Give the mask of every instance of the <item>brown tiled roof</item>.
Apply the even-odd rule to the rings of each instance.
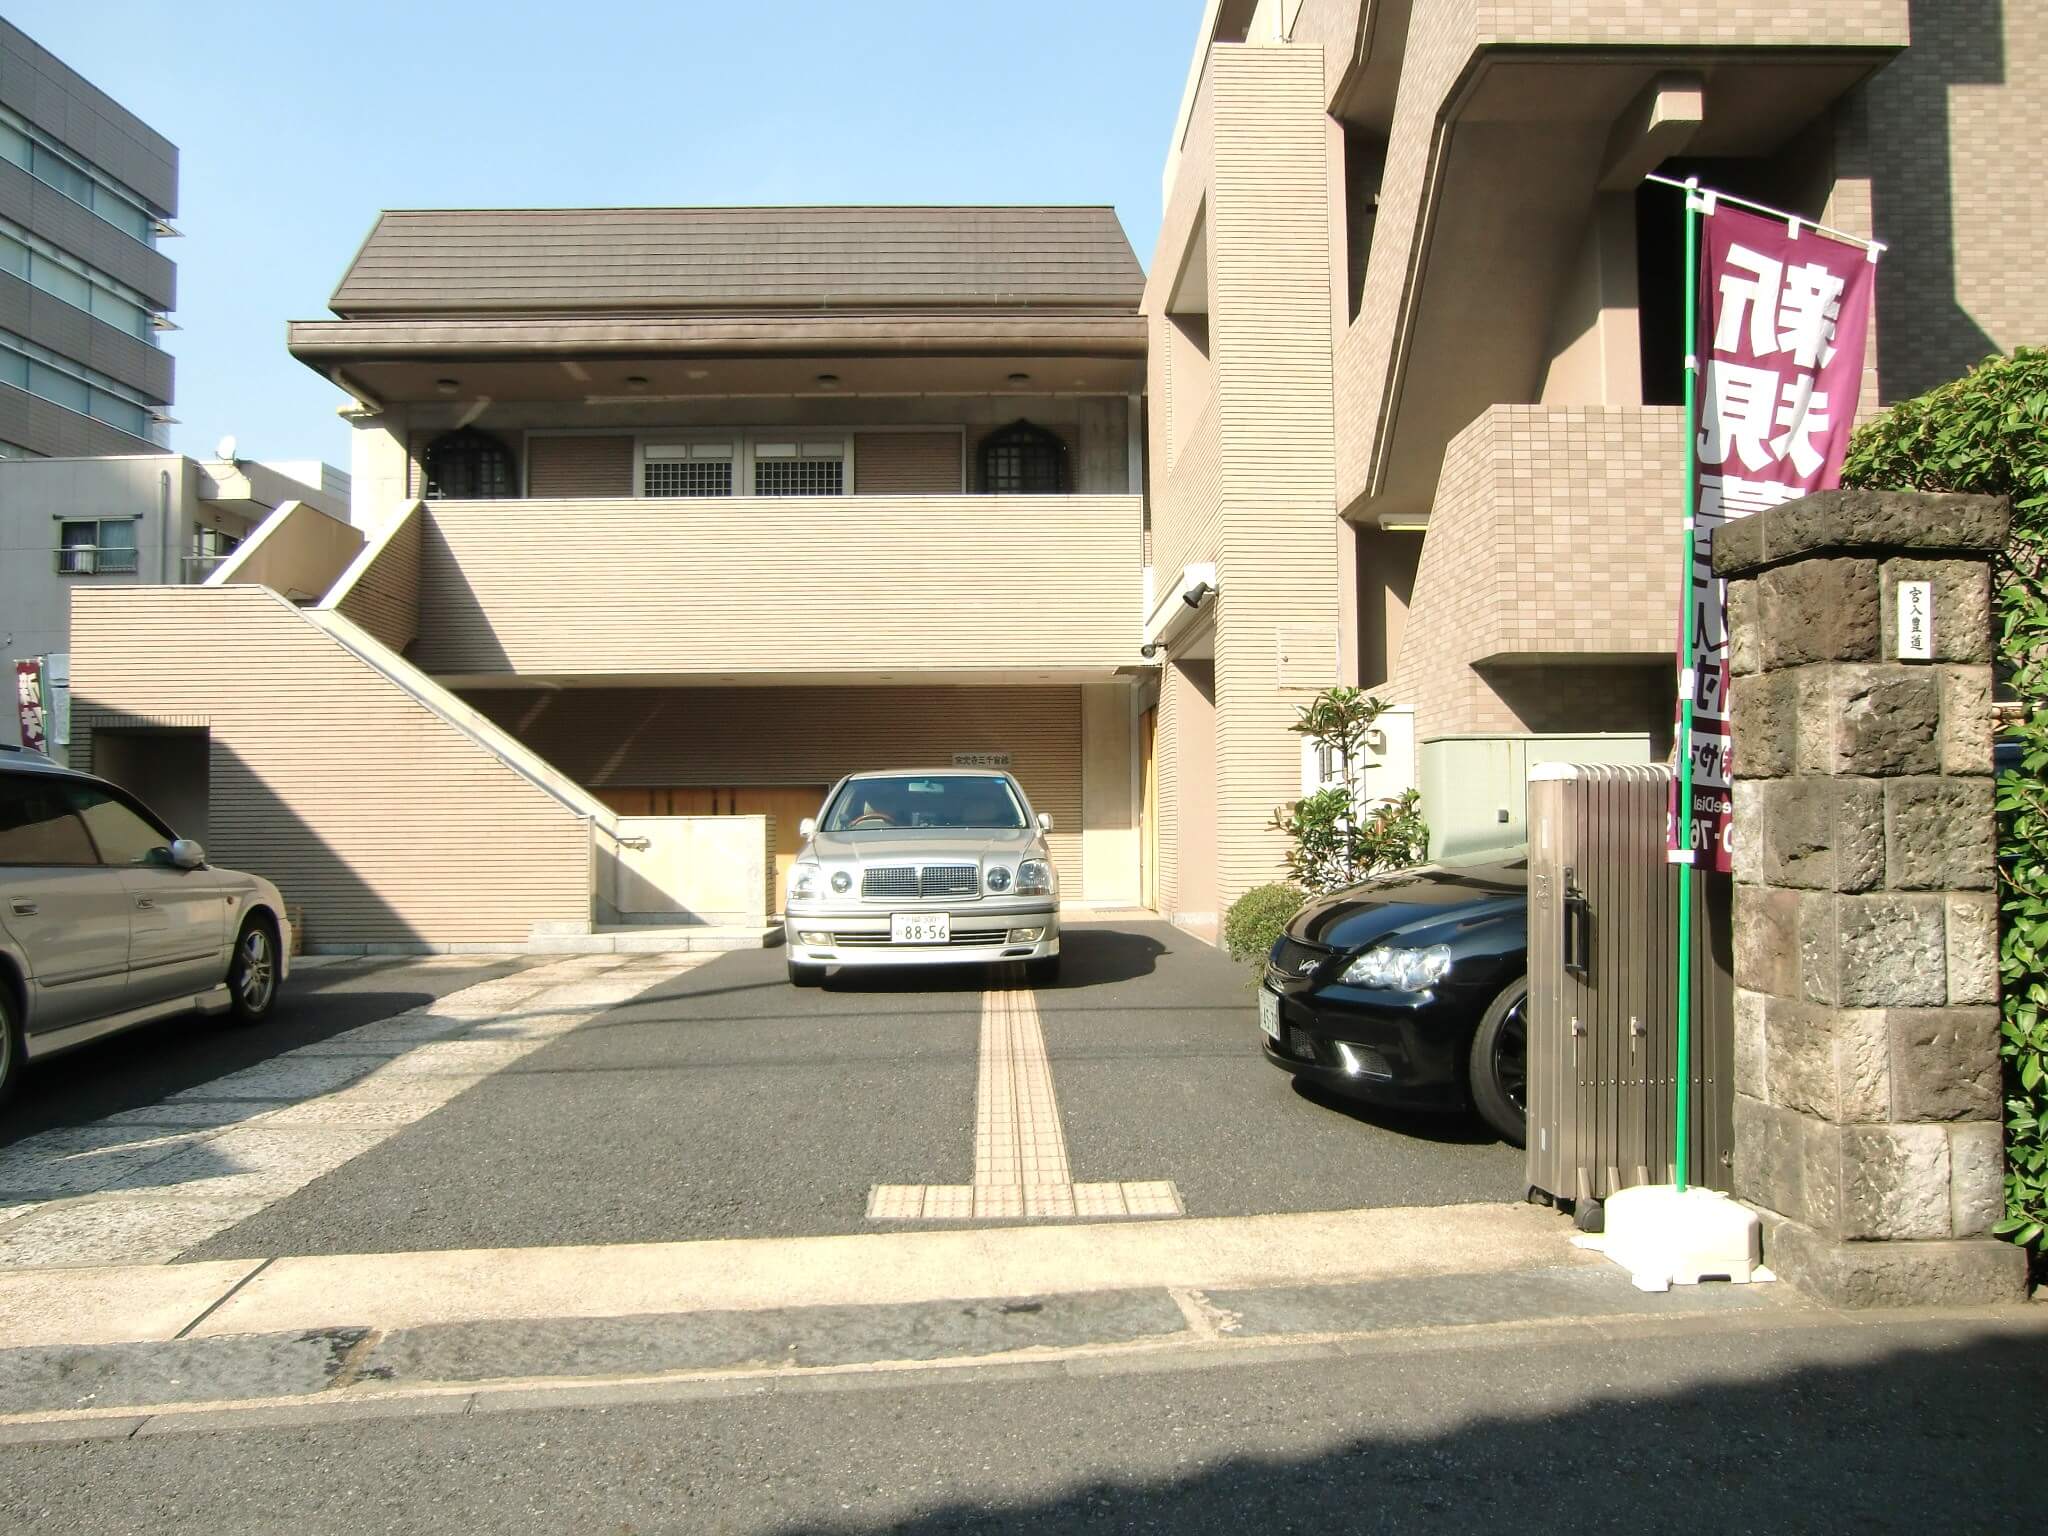
[[[1113,210],[1106,207],[797,207],[385,211],[329,301],[340,315],[698,309],[1085,306],[1137,311],[1144,277]]]

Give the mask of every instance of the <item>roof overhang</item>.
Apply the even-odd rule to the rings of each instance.
[[[287,330],[291,354],[367,403],[390,404],[457,397],[626,403],[713,396],[819,394],[1128,394],[1144,392],[1145,326],[1137,315],[922,316],[825,314],[798,316],[424,318],[295,322]]]
[[[1404,523],[1426,518],[1447,441],[1492,403],[1536,399],[1554,298],[1581,243],[1595,198],[1630,189],[1666,155],[1763,163],[1896,54],[1894,46],[1567,48],[1499,45],[1480,48],[1446,102],[1412,251],[1394,359],[1385,381],[1366,492],[1372,514]],[[1783,188],[1779,201],[1825,200],[1825,182],[1810,177],[1807,185]],[[1675,119],[1669,111],[1682,97],[1690,101]]]
[[[1144,357],[1146,324],[1137,313],[1095,314],[926,315],[821,313],[765,316],[699,315],[575,317],[417,317],[290,322],[286,341],[292,355],[318,368],[380,358],[573,356],[592,353],[646,356],[693,354],[848,355],[1005,353]]]

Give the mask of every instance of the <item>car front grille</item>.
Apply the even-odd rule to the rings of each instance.
[[[1307,944],[1284,935],[1269,962],[1270,967],[1278,974],[1291,977],[1305,976],[1317,971],[1336,952],[1322,947]]]
[[[980,886],[977,866],[970,864],[923,865],[870,868],[862,873],[862,896],[868,899],[917,899],[938,897],[979,895]]]
[[[952,930],[946,947],[998,947],[1006,943],[1008,932],[1004,927],[984,930]],[[834,931],[831,935],[833,948],[892,947],[891,935],[886,931]],[[931,948],[942,947],[936,945],[900,945],[899,948]]]

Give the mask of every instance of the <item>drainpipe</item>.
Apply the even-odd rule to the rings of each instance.
[[[173,536],[171,512],[171,472],[167,469],[160,472],[160,515],[162,526],[160,537],[161,556],[160,581],[164,584],[181,584],[183,579],[182,567],[173,567]]]

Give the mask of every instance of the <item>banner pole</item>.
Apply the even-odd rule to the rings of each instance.
[[[1697,681],[1691,666],[1697,470],[1697,385],[1699,370],[1697,318],[1699,209],[1697,179],[1688,179],[1685,192],[1684,319],[1684,425],[1683,556],[1680,595],[1681,633],[1681,696],[1677,748],[1679,768],[1676,826],[1679,852],[1672,862],[1678,876],[1676,985],[1677,1011],[1674,1185],[1681,1195],[1688,1187],[1691,1106],[1692,888],[1697,850],[1693,848],[1693,723]]]

